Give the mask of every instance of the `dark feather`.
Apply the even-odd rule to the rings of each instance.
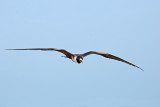
[[[49,48],[29,48],[27,49],[6,49],[9,50],[35,50],[48,51],[57,51],[62,53],[66,55],[66,57],[71,59],[71,56],[73,56],[71,53],[63,49]]]
[[[95,54],[103,56],[103,57],[112,59],[120,61],[128,64],[138,68],[142,70],[143,72],[144,70],[143,69],[127,61],[113,55],[106,53],[97,52],[93,51],[88,52],[81,55],[84,57],[87,56],[91,54]]]

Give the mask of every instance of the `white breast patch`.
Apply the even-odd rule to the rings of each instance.
[[[72,61],[78,64],[77,59],[76,61],[77,57],[78,56],[74,56],[73,58],[72,56]]]

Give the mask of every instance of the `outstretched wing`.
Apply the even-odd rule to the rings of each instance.
[[[71,59],[72,54],[69,52],[63,49],[49,48],[29,48],[27,49],[6,49],[9,50],[35,50],[48,51],[57,51],[62,53],[66,55],[66,57],[70,58]]]
[[[123,62],[138,68],[142,70],[143,72],[144,70],[143,69],[127,61],[113,55],[106,53],[97,52],[93,51],[88,52],[81,55],[84,57],[91,54],[95,54],[100,55],[104,57],[116,60]]]

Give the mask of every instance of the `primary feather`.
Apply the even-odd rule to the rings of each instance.
[[[125,60],[115,56],[108,53],[104,53],[92,51],[88,51],[90,52],[87,52],[81,55],[84,57],[89,55],[94,54],[100,55],[106,58],[117,60],[128,64],[138,68],[142,70],[143,72],[144,70],[143,69]]]

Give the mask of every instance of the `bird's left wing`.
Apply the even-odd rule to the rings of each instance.
[[[49,48],[29,48],[27,49],[6,49],[9,50],[35,50],[48,51],[57,51],[62,53],[66,55],[66,57],[70,58],[71,59],[72,54],[69,52],[63,49]]]
[[[91,54],[95,54],[103,56],[103,57],[112,59],[120,61],[128,64],[138,68],[142,70],[143,72],[144,70],[143,69],[125,60],[110,54],[106,53],[97,52],[93,51],[89,51],[91,52],[87,52],[81,55],[84,57],[87,56]]]

